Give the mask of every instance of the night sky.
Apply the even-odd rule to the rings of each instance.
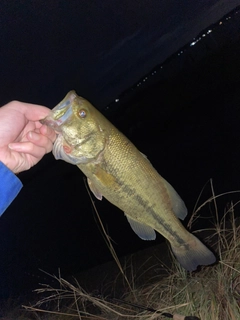
[[[225,15],[239,5],[240,1],[186,1],[184,6],[177,1],[112,1],[105,0],[104,2],[52,1],[48,5],[38,2],[3,1],[0,6],[2,14],[0,18],[1,27],[0,40],[1,82],[0,106],[14,99],[46,105],[51,108],[60,102],[69,90],[74,89],[79,95],[88,99],[108,117],[149,159],[162,176],[171,183],[184,200],[191,214],[202,188],[212,178],[216,194],[240,189],[239,169],[240,151],[240,96],[239,92],[240,82],[240,12],[235,11]],[[19,175],[24,185],[22,191],[0,219],[0,295],[18,294],[37,287],[39,268],[54,274],[60,267],[63,276],[100,264],[111,259],[111,255],[104,241],[84,183],[84,176],[77,167],[55,159],[50,153],[40,163],[30,170]],[[119,256],[161,243],[164,239],[160,235],[155,242],[145,242],[139,239],[130,228],[122,212],[105,200],[101,201],[94,199],[101,218]],[[202,218],[196,228],[205,226],[213,210],[213,206],[205,206],[201,211]],[[232,200],[237,202],[240,196],[235,194],[219,199],[219,214],[224,213],[224,206]],[[200,200],[200,204],[211,196],[211,189],[208,183]]]
[[[47,3],[40,1],[13,1],[1,1],[1,11],[0,22],[1,26],[0,41],[1,45],[0,54],[2,80],[0,91],[0,105],[14,99],[43,104],[52,107],[65,93],[74,88],[81,95],[86,97],[99,107],[104,106],[114,100],[119,93],[131,86],[141,77],[158,64],[162,62],[181,47],[189,42],[200,32],[240,4],[240,0],[211,0],[185,1],[184,5],[177,0],[127,1],[96,0],[88,1],[64,1],[54,0]]]

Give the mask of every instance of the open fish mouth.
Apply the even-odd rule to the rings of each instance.
[[[50,127],[54,129],[57,133],[61,132],[61,130],[58,123],[53,118],[52,120],[51,115],[48,115],[47,117],[41,120],[40,119],[40,123]]]
[[[65,98],[65,99],[52,109],[47,117],[39,121],[42,123],[52,128],[57,132],[61,132],[61,125],[62,125],[72,116],[73,112],[72,107],[72,103],[77,96],[75,92],[71,91]]]

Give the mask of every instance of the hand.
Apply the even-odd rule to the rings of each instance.
[[[47,108],[42,106],[15,101],[13,101],[0,108],[0,161],[6,165],[11,170],[16,173],[27,170],[36,164],[47,153],[51,151],[56,137],[54,130],[40,123],[39,120],[42,119],[48,115],[50,110]]]

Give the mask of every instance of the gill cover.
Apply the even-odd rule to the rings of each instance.
[[[78,164],[84,161],[81,161],[78,157],[74,156],[73,157],[70,153],[66,153],[63,147],[63,136],[59,134],[54,144],[52,152],[56,160],[63,160],[71,164],[77,165]]]

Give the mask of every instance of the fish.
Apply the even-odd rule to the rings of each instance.
[[[133,231],[143,240],[156,240],[156,231],[168,240],[175,256],[182,267],[189,271],[195,271],[199,265],[212,265],[216,260],[215,255],[196,237],[185,228],[179,219],[184,220],[187,214],[187,209],[183,201],[174,189],[156,170],[145,155],[99,111],[87,100],[79,96],[72,89],[57,106],[52,109],[47,117],[40,122],[53,128],[57,134],[52,153],[56,159],[60,159],[77,166],[86,176],[90,190],[99,201],[104,198],[123,211]]]

